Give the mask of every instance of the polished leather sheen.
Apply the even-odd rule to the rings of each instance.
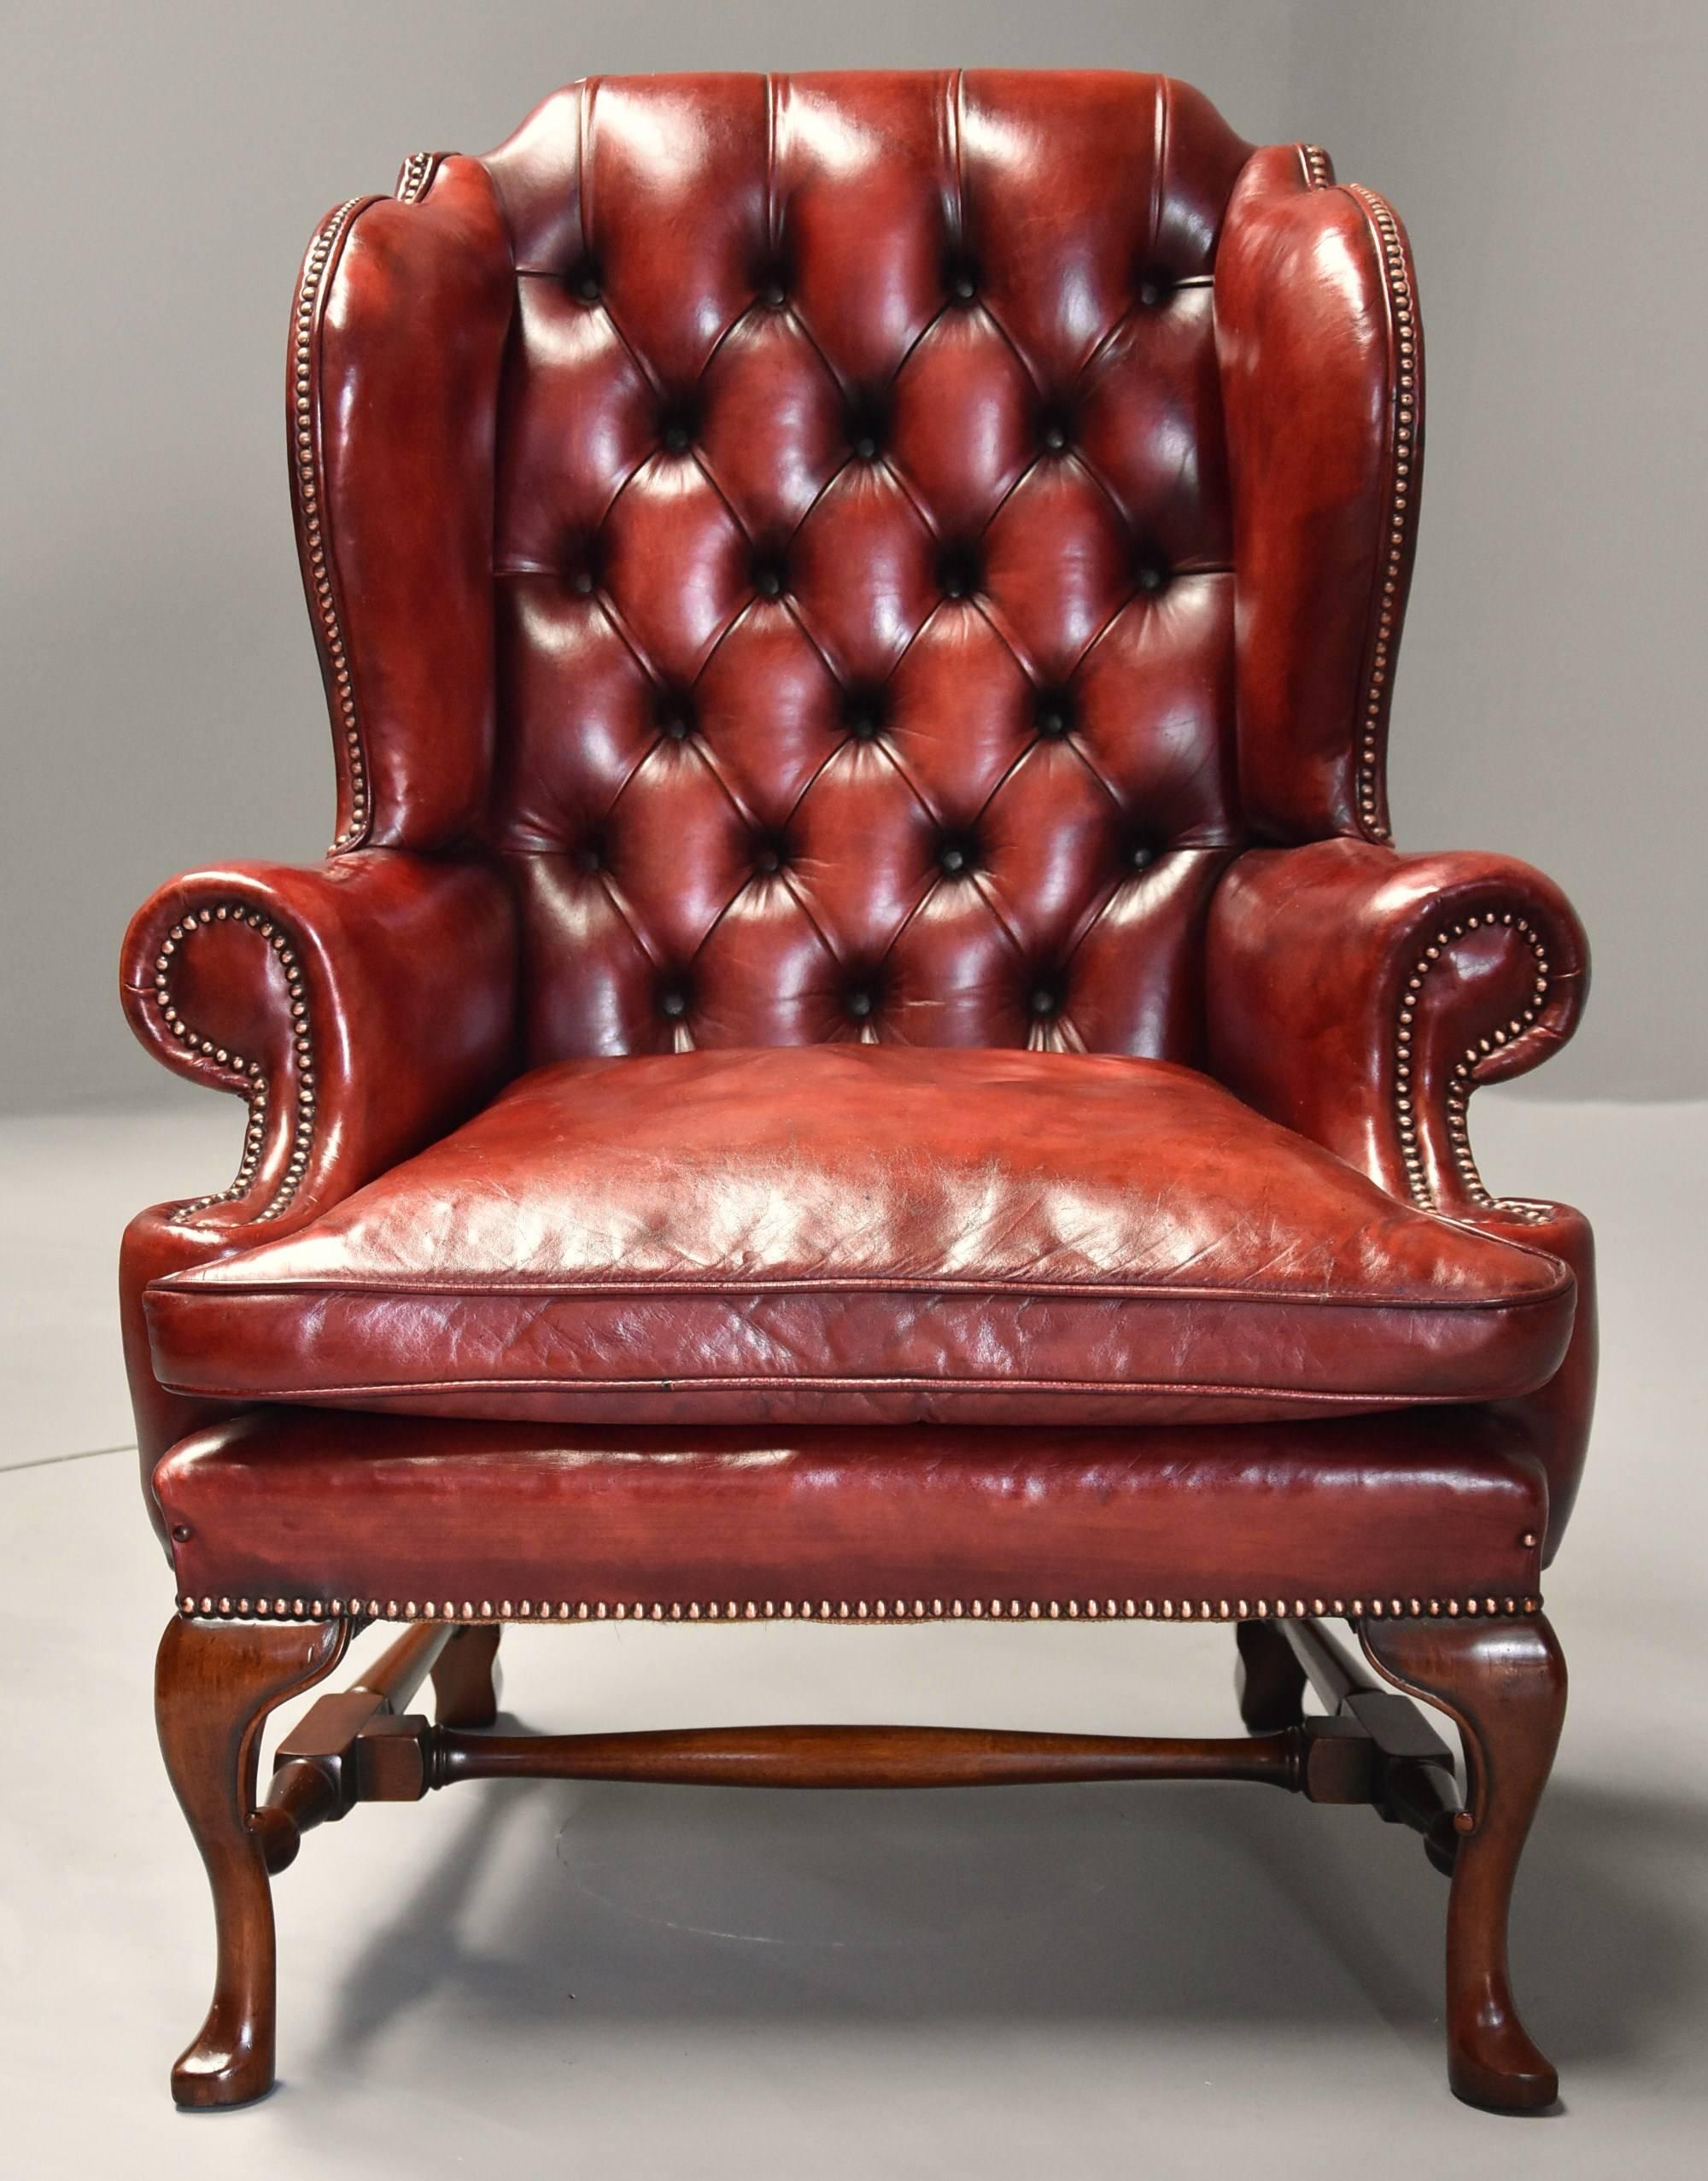
[[[1558,1260],[1408,1208],[1303,1139],[1265,1122],[1202,1076],[1169,1064],[1094,1056],[828,1048],[559,1064],[525,1078],[473,1122],[293,1237],[155,1284],[147,1301],[156,1376],[174,1390],[546,1418],[933,1420],[977,1414],[1006,1423],[1228,1417],[1527,1393],[1558,1367],[1572,1320],[1573,1282]]]
[[[173,1529],[178,1590],[209,1611],[326,1611],[338,1600],[373,1612],[540,1617],[887,1618],[1139,1615],[1173,1619],[1327,1610],[1497,1610],[1535,1594],[1546,1486],[1518,1432],[1481,1410],[1424,1411],[1324,1424],[1064,1432],[935,1427],[595,1431],[262,1409],[187,1439],[160,1464],[154,1483]]]
[[[518,278],[496,482],[496,593],[510,741],[494,805],[497,839],[514,864],[532,961],[526,1030],[531,1057],[840,1039],[1199,1054],[1202,914],[1232,846],[1234,585],[1211,277],[1222,213],[1246,150],[1197,96],[1152,78],[980,73],[600,81],[560,94],[488,162],[512,237]]]
[[[266,1398],[269,1454],[316,1432],[303,1488],[406,1423],[308,1418],[303,1401],[478,1412],[483,1447],[653,1424],[693,1453],[713,1425],[847,1430],[846,1460],[812,1468],[833,1497],[881,1444],[892,1474],[923,1458],[922,1418],[997,1422],[1111,1435],[1140,1463],[1156,1433],[1273,1430],[1272,1463],[1308,1465],[1313,1412],[1418,1404],[1360,1424],[1372,1507],[1393,1492],[1395,1555],[1456,1552],[1448,1435],[1395,1485],[1427,1404],[1523,1453],[1547,1488],[1546,1550],[1555,1548],[1582,1468],[1596,1371],[1593,1243],[1577,1212],[1483,1186],[1465,1130],[1472,1090],[1544,1060],[1576,1026],[1588,973],[1582,929],[1548,880],[1500,857],[1398,855],[1389,845],[1385,745],[1422,482],[1423,350],[1415,268],[1397,215],[1309,146],[1248,146],[1196,91],[1158,76],[972,72],[595,79],[559,91],[488,156],[414,155],[395,196],[341,203],[309,243],[290,316],[286,400],[297,539],[337,759],[336,839],[323,867],[219,866],[162,888],[132,926],[122,981],[132,1026],[167,1065],[249,1103],[244,1163],[223,1194],[145,1211],[126,1231],[120,1287],[143,1464]],[[1212,1549],[1247,1550],[1208,1484],[1180,1502]]]

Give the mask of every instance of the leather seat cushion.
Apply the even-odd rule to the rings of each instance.
[[[287,1237],[155,1283],[146,1296],[154,1363],[162,1384],[188,1393],[533,1420],[1097,1423],[1238,1419],[1514,1395],[1545,1382],[1560,1362],[1574,1313],[1573,1276],[1555,1259],[1401,1203],[1335,1157],[1256,1114],[1210,1080],[1176,1064],[1101,1055],[834,1045],[570,1061],[528,1074],[465,1126]]]

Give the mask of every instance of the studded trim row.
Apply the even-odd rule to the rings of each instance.
[[[447,1600],[218,1597],[184,1593],[177,1602],[184,1617],[310,1621],[349,1617],[371,1621],[747,1623],[795,1620],[849,1625],[894,1625],[959,1620],[1223,1622],[1330,1617],[1351,1618],[1514,1617],[1535,1614],[1542,1608],[1540,1596],[1492,1595],[1459,1599],[1303,1597],[1287,1599],[1022,1600],[1019,1599],[735,1601],[681,1604],[639,1601]]]
[[[171,979],[174,960],[190,935],[200,927],[218,923],[241,924],[262,937],[278,957],[288,989],[296,1088],[295,1123],[285,1174],[271,1198],[254,1215],[258,1221],[273,1221],[287,1208],[301,1186],[313,1148],[317,1091],[312,1031],[299,956],[285,933],[272,919],[238,901],[200,909],[172,927],[155,959],[154,998],[169,1032],[192,1055],[245,1080],[249,1112],[237,1177],[225,1190],[185,1202],[171,1214],[171,1224],[186,1225],[211,1205],[242,1199],[252,1188],[263,1155],[271,1087],[260,1063],[201,1035],[179,1011],[172,996]]]
[[[293,322],[290,397],[292,466],[298,499],[312,615],[327,671],[336,741],[348,797],[346,820],[330,849],[335,854],[359,844],[369,823],[371,796],[351,670],[339,613],[323,512],[324,483],[319,460],[313,373],[313,350],[329,272],[340,243],[366,199],[347,201],[327,217],[312,242],[304,262]]]
[[[1326,150],[1321,146],[1301,143],[1297,148],[1308,186],[1313,190],[1325,190],[1333,185],[1335,178],[1332,162]]]
[[[1504,1025],[1466,1047],[1454,1066],[1446,1099],[1446,1120],[1450,1151],[1461,1184],[1471,1202],[1534,1224],[1548,1218],[1551,1207],[1541,1204],[1494,1199],[1482,1180],[1470,1147],[1467,1110],[1478,1065],[1484,1057],[1513,1043],[1535,1023],[1547,997],[1550,968],[1545,944],[1528,919],[1512,911],[1490,910],[1440,928],[1415,963],[1402,995],[1395,1032],[1395,1106],[1401,1151],[1412,1200],[1424,1209],[1436,1208],[1436,1196],[1425,1169],[1420,1146],[1413,1061],[1416,1014],[1427,976],[1454,943],[1482,927],[1508,927],[1534,952],[1535,974],[1527,1004]]]
[[[1359,729],[1356,792],[1360,822],[1368,837],[1385,842],[1392,834],[1383,814],[1381,781],[1383,731],[1390,703],[1394,661],[1417,482],[1422,379],[1420,330],[1410,268],[1400,223],[1385,199],[1354,184],[1348,192],[1363,208],[1376,231],[1393,322],[1396,361],[1393,423],[1394,444],[1379,601],[1372,648]]]
[[[424,151],[409,154],[401,165],[393,193],[398,201],[406,203],[416,202],[425,195],[436,174],[442,155],[438,153]]]

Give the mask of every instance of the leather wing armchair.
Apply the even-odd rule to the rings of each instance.
[[[1395,212],[1303,144],[1252,149],[1188,87],[1150,76],[973,73],[598,80],[559,91],[491,155],[411,157],[392,196],[340,204],[310,243],[290,319],[286,404],[297,535],[338,767],[336,839],[317,868],[228,865],[170,882],[133,921],[121,978],[132,1026],[169,1067],[248,1102],[241,1164],[222,1194],[143,1213],[124,1242],[124,1319],[149,1500],[177,1576],[158,1681],[162,1746],[214,1886],[219,1961],[214,2009],[173,2075],[181,2103],[241,2102],[272,2081],[271,1878],[314,1823],[467,1777],[534,1774],[861,1785],[1218,1775],[1378,1805],[1450,1871],[1448,2040],[1454,2089],[1492,2107],[1546,2105],[1556,2079],[1514,2013],[1505,1965],[1506,1898],[1561,1722],[1565,1675],[1538,1590],[1582,1465],[1595,1372],[1590,1235],[1567,1207],[1490,1196],[1466,1135],[1471,1091],[1542,1061],[1576,1026],[1588,970],[1578,921],[1547,879],[1498,856],[1400,854],[1389,840],[1384,743],[1422,482],[1424,355],[1411,254]],[[1235,1628],[1244,1740],[824,1728],[592,1737],[495,1734],[494,1651],[506,1622],[1114,1618]],[[259,1783],[258,1723],[382,1619],[400,1634],[359,1689],[316,1704]],[[1448,1713],[1465,1742],[1464,1783],[1395,1689]]]

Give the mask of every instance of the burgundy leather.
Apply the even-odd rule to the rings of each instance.
[[[1332,186],[1333,165],[1321,151],[1278,145],[1258,151],[1243,169],[1227,212],[1215,275],[1216,325],[1235,511],[1239,791],[1244,824],[1259,839],[1307,840],[1331,833],[1387,838],[1386,738],[1395,661],[1412,564],[1423,453],[1423,348],[1409,245],[1393,209],[1367,190]]]
[[[1209,892],[1232,847],[1233,582],[1210,281],[1222,211],[1247,149],[1196,94],[1155,77],[972,73],[603,79],[559,93],[488,161],[513,237],[518,299],[503,395],[495,553],[506,746],[494,811],[497,839],[514,860],[528,937],[529,1057],[845,1039],[1132,1051],[1193,1060],[1201,1050],[1200,931]]]
[[[492,501],[500,373],[515,295],[507,240],[487,176],[476,161],[453,158],[437,167],[430,196],[407,203],[370,198],[334,209],[312,240],[299,280],[287,365],[287,412],[299,553],[332,716],[338,776],[338,847],[379,845],[434,850],[466,837],[479,826],[488,795],[494,742]]]
[[[1589,982],[1588,944],[1571,906],[1543,874],[1512,859],[1477,852],[1402,857],[1374,845],[1343,839],[1242,856],[1217,893],[1208,936],[1212,1066],[1219,1078],[1262,1113],[1336,1151],[1396,1196],[1498,1234],[1519,1237],[1574,1268],[1578,1299],[1571,1348],[1553,1383],[1528,1398],[1549,1421],[1542,1438],[1552,1488],[1550,1552],[1557,1546],[1579,1484],[1593,1410],[1598,1351],[1593,1242],[1587,1220],[1571,1207],[1533,1199],[1497,1202],[1483,1183],[1470,1148],[1465,1111],[1476,1085],[1521,1074],[1549,1057],[1576,1029]]]
[[[224,1196],[153,1206],[130,1223],[121,1250],[121,1304],[126,1357],[145,1476],[160,1453],[186,1430],[222,1410],[162,1390],[149,1364],[141,1300],[148,1282],[296,1228],[461,1120],[491,1092],[512,1064],[515,1025],[515,921],[507,889],[491,869],[385,851],[341,856],[318,868],[240,863],[178,878],[161,889],[135,916],[124,941],[120,992],[134,1033],[164,1064],[194,1081],[244,1097],[250,1115],[243,1169]]]
[[[1212,988],[1211,1067],[1220,1079],[1261,1112],[1336,1151],[1399,1196],[1457,1213],[1488,1203],[1452,1118],[1455,1090],[1521,1074],[1548,1057],[1576,1028],[1588,983],[1588,944],[1576,915],[1558,889],[1538,872],[1510,858],[1473,852],[1401,856],[1378,845],[1343,839],[1242,856],[1217,893],[1208,938],[1208,976]]]
[[[548,1419],[1062,1422],[1272,1414],[1525,1393],[1558,1366],[1572,1321],[1572,1280],[1556,1260],[1406,1208],[1335,1159],[1254,1114],[1208,1079],[1170,1064],[1097,1056],[822,1047],[559,1064],[527,1077],[465,1127],[288,1238],[155,1284],[146,1301],[156,1376],[174,1390]]]
[[[977,1617],[1222,1618],[1314,1611],[1506,1611],[1535,1600],[1546,1487],[1518,1433],[1487,1410],[1459,1408],[1318,1424],[1068,1433],[947,1428],[575,1432],[543,1427],[260,1410],[189,1439],[161,1461],[154,1482],[170,1522],[178,1595],[208,1613],[313,1616],[344,1609],[401,1617],[893,1619]]]
[[[1010,1413],[1065,1379],[1125,1415],[1161,1400],[1200,1424],[1272,1378],[1288,1400],[1489,1398],[1547,1470],[1553,1547],[1582,1466],[1594,1376],[1590,1239],[1568,1207],[1495,1203],[1475,1173],[1464,1120],[1471,1087],[1542,1059],[1576,1023],[1585,972],[1582,933],[1554,888],[1499,858],[1398,858],[1386,850],[1385,734],[1415,533],[1423,436],[1421,332],[1411,254],[1393,211],[1304,145],[1250,149],[1195,91],[1154,76],[958,73],[597,79],[560,91],[488,157],[412,156],[395,196],[339,205],[310,243],[290,323],[288,392],[299,544],[339,757],[338,842],[322,873],[205,874],[151,903],[126,950],[127,1006],[144,1041],[200,1079],[268,1097],[246,1167],[225,1201],[143,1214],[123,1256],[126,1342],[145,1456],[255,1389],[314,1398],[377,1376],[369,1337],[402,1344],[411,1398],[486,1403],[499,1364],[547,1370],[554,1405],[572,1362],[610,1429],[703,1399],[600,1375],[668,1355],[693,1375],[839,1378],[857,1414]],[[544,1180],[516,1168],[508,1244],[486,1228],[479,1316],[341,1297],[343,1332],[316,1354],[273,1295],[211,1367],[237,1303],[210,1267],[258,1244],[280,1248],[462,1121],[522,1067],[595,1061],[640,1104],[645,1067],[665,1075],[640,1167],[598,1161],[588,1131],[642,1126],[591,1096],[573,1102],[590,1200],[611,1210],[644,1168],[669,1232],[711,1280],[748,1235],[742,1193],[664,1189],[682,1090],[718,1056],[750,1084],[752,1128],[777,1143],[806,1124],[812,1048],[871,1071],[864,1141],[877,1159],[915,1047],[989,1073],[1022,1049],[1059,1090],[1050,1131],[1004,1131],[979,1099],[934,1139],[944,1172],[982,1141],[1014,1162],[1058,1148],[1012,1227],[1079,1245],[1077,1187],[1110,1146],[1073,1137],[1068,1088],[1099,1054],[1197,1068],[1378,1184],[1383,1248],[1401,1231],[1484,1298],[1463,1307],[1252,1301],[1261,1235],[1284,1227],[1348,1270],[1306,1141],[1257,1158],[1237,1220],[1225,1190],[1210,1237],[1239,1301],[1151,1292],[1149,1242],[1178,1272],[1220,1167],[1193,1126],[1177,1131],[1155,1235],[1102,1184],[1086,1285],[1023,1312],[993,1224],[927,1219],[907,1237],[927,1266],[992,1242],[986,1295],[932,1287],[930,1314],[899,1310],[890,1267],[854,1302],[678,1295],[608,1316],[600,1356],[564,1346],[562,1310],[517,1336],[490,1276],[552,1228]],[[158,1332],[195,1317],[208,1353],[163,1387],[143,1336],[143,1289],[196,1266],[208,1280],[160,1289]],[[814,1202],[846,1202],[849,1166],[814,1200],[798,1149],[780,1225],[810,1240]],[[1484,1312],[1540,1251],[1553,1299]],[[1134,1098],[1113,1133],[1136,1146],[1151,1108]]]

